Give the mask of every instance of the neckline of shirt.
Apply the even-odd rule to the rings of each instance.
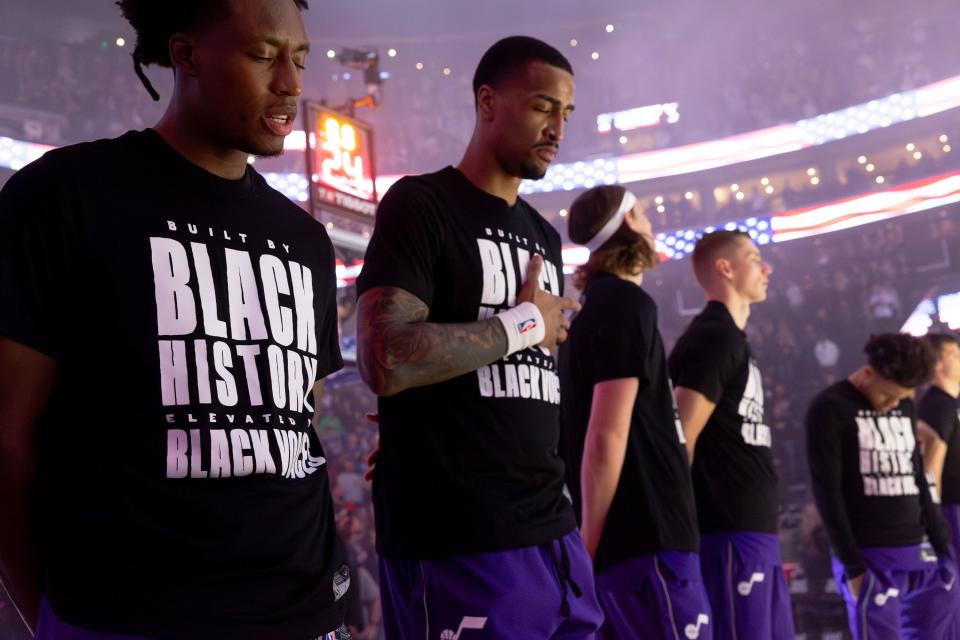
[[[507,201],[500,197],[487,192],[480,188],[472,182],[457,168],[449,164],[444,171],[453,176],[470,190],[474,191],[480,196],[486,199],[500,207],[507,210],[512,213],[517,212],[522,210],[522,199],[519,195],[512,206]]]
[[[202,183],[203,188],[221,197],[240,197],[247,196],[253,192],[255,171],[252,167],[246,166],[243,178],[232,180],[218,176],[197,165],[182,155],[166,142],[158,132],[151,128],[146,128],[141,133],[142,137],[149,145],[154,146],[162,157],[162,161],[181,173],[184,178]]]

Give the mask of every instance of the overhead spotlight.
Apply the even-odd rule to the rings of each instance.
[[[918,150],[913,153],[913,158],[916,160],[920,160],[922,157],[922,153]]]
[[[397,50],[394,48],[392,48],[387,51],[387,55],[392,58],[397,56]]]
[[[448,76],[451,74],[451,69],[447,67],[446,66],[443,70],[443,75]]]
[[[567,209],[561,208],[558,213],[560,217],[566,217],[568,212]]]
[[[745,195],[742,191],[738,191],[735,196],[737,200],[743,200],[745,196]]]
[[[767,186],[769,183],[770,182],[768,177],[763,177],[761,180],[761,185]]]
[[[658,205],[663,203],[664,202],[664,198],[662,196],[658,196],[656,197],[655,198],[655,203],[658,204]]]
[[[863,155],[862,155],[858,157],[857,162],[860,164],[865,164],[867,161],[867,157]]]
[[[944,153],[949,153],[952,149],[951,145],[947,144],[945,144],[942,149]]]
[[[906,146],[906,150],[909,152],[911,152],[915,150],[915,148],[916,148],[914,143],[908,143]]]
[[[332,59],[336,58],[337,55],[335,50],[331,49],[328,49],[326,53],[327,58]]]
[[[734,192],[738,192],[740,188],[738,184],[735,183],[731,185],[730,189]]]
[[[423,63],[419,62],[417,62],[415,66],[416,69],[418,70],[422,70],[424,67]]]
[[[605,31],[608,33],[612,33],[614,30],[614,25],[612,24],[607,24],[605,27]]]
[[[944,143],[948,142],[948,138],[947,134],[941,134],[939,137],[939,141],[942,143]]]
[[[819,177],[815,176],[811,177],[810,182],[813,185],[817,185],[821,182],[820,181]]]
[[[254,164],[256,158],[252,155],[248,155],[247,159],[247,163],[252,165],[253,164]]]
[[[663,213],[665,212],[665,207],[664,205],[661,205],[657,206],[657,211],[662,214]]]
[[[880,175],[876,177],[875,180],[877,184],[882,184],[886,181],[885,180],[884,176]]]
[[[619,139],[620,144],[625,144],[628,142],[628,138],[625,136],[620,136]]]
[[[811,167],[807,169],[807,175],[810,176],[815,176],[817,172],[816,168],[812,167]]]
[[[774,193],[774,187],[769,185],[765,187],[765,191],[767,194],[771,194]]]
[[[117,47],[124,47],[126,42],[124,38],[120,37],[118,37],[115,42]]]
[[[598,60],[600,56],[601,55],[597,52],[595,51],[591,53],[591,58],[594,60]]]
[[[570,39],[569,43],[571,47],[576,47],[578,44],[578,40],[574,39]]]
[[[684,195],[685,199],[688,200],[692,200],[694,196],[694,193],[690,191],[687,191]]]
[[[868,172],[873,172],[875,169],[875,165],[872,163],[870,163],[865,166],[865,170]]]
[[[334,224],[333,222],[329,222],[326,224],[326,228],[329,230],[334,228]]]

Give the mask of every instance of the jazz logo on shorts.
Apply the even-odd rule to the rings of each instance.
[[[533,318],[528,319],[518,323],[517,328],[519,333],[523,334],[536,328],[537,326],[536,320]]]
[[[480,630],[484,629],[487,619],[486,617],[481,617],[467,616],[462,618],[461,622],[456,632],[450,629],[443,630],[440,635],[441,640],[459,640],[462,631],[469,629]]]
[[[754,572],[751,576],[749,580],[738,583],[737,587],[738,593],[742,596],[749,596],[752,591],[754,583],[760,583],[764,582],[764,573],[758,572]]]
[[[883,607],[889,599],[899,597],[899,589],[890,587],[886,592],[882,593],[876,595],[874,599],[875,604],[879,607]]]
[[[701,626],[709,624],[709,618],[706,614],[700,613],[697,618],[696,624],[687,624],[684,630],[685,635],[688,640],[696,640],[699,638]]]

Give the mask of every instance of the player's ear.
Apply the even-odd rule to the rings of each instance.
[[[486,120],[492,119],[494,110],[495,92],[489,85],[482,85],[478,90],[476,95],[477,107],[477,114],[479,119]]]
[[[731,261],[725,258],[717,258],[714,263],[715,272],[725,279],[732,279],[733,275]]]

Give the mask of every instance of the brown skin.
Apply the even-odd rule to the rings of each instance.
[[[0,577],[14,604],[29,629],[35,630],[40,603],[39,578],[37,554],[30,531],[31,495],[36,465],[36,449],[35,426],[46,405],[54,386],[56,362],[48,356],[7,338],[0,337]]]
[[[175,150],[195,164],[223,178],[240,179],[245,173],[248,155],[272,156],[282,153],[284,136],[272,131],[265,119],[270,115],[287,115],[291,124],[297,112],[297,99],[302,90],[302,70],[309,47],[299,10],[292,0],[229,0],[229,19],[216,21],[195,32],[175,34],[170,41],[170,54],[175,70],[175,89],[170,105],[155,129]]]
[[[298,9],[292,0],[228,0],[229,17],[211,22],[209,26],[172,36],[169,45],[176,78],[174,95],[156,130],[176,151],[201,168],[226,179],[242,179],[249,155],[275,155],[283,151],[283,136],[272,130],[265,119],[268,115],[287,115],[292,122],[301,88],[301,68],[309,46]],[[38,563],[29,528],[30,496],[36,465],[35,424],[44,410],[55,383],[56,360],[9,339],[0,337],[0,578],[29,629],[35,629],[40,601]]]
[[[401,288],[383,286],[369,290],[360,297],[358,305],[358,365],[363,379],[378,396],[392,395],[409,388],[437,383],[462,375],[499,359],[506,353],[507,341],[501,322],[495,318],[470,323],[452,324],[426,323],[430,308],[417,297]],[[531,62],[518,69],[500,82],[497,88],[484,85],[477,91],[477,121],[473,137],[458,168],[477,187],[512,204],[516,201],[521,180],[543,176],[562,140],[565,120],[572,111],[573,78],[567,71],[539,62]],[[546,336],[540,346],[551,349],[564,340],[569,323],[563,312],[580,307],[573,299],[554,296],[541,290],[537,284],[543,258],[536,256],[530,262],[526,279],[517,297],[517,303],[529,301],[537,305],[545,320]]]

